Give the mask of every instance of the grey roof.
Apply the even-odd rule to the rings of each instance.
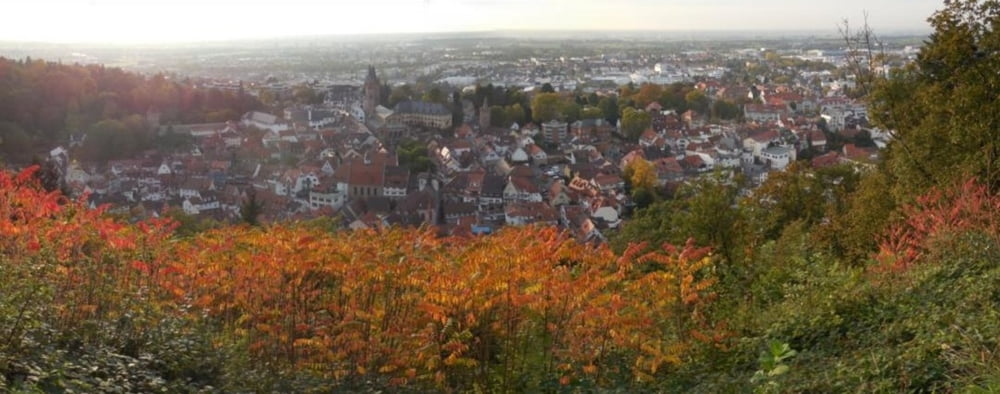
[[[506,180],[504,177],[496,175],[486,175],[484,178],[482,188],[481,195],[488,196],[498,196],[503,194],[503,191],[506,186]]]
[[[775,147],[770,147],[761,152],[772,155],[783,155],[790,154],[792,148],[785,146],[773,146]]]
[[[399,113],[412,113],[430,115],[448,115],[452,112],[443,105],[438,103],[419,101],[401,101],[395,107],[394,112]]]

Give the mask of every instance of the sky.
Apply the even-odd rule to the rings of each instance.
[[[33,41],[67,43],[85,42],[114,44],[192,42],[303,36],[507,30],[565,30],[749,31],[827,31],[836,35],[837,25],[845,17],[859,24],[867,10],[870,24],[877,32],[902,31],[930,31],[926,19],[942,5],[942,0],[0,0],[4,16],[0,16],[0,41]]]

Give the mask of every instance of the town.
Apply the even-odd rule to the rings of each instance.
[[[871,127],[861,95],[852,52],[828,43],[821,49],[740,48],[654,52],[648,49],[591,54],[579,48],[526,50],[474,39],[475,44],[435,51],[438,62],[406,52],[387,65],[377,61],[362,65],[356,57],[337,75],[300,73],[289,75],[233,72],[253,80],[200,76],[199,85],[256,97],[267,107],[217,122],[192,124],[160,123],[158,108],[150,108],[144,120],[153,134],[183,141],[172,149],[159,147],[105,162],[87,160],[74,153],[88,145],[87,132],[76,133],[49,153],[74,195],[87,195],[92,206],[111,204],[111,211],[133,216],[157,216],[172,208],[192,217],[235,222],[248,201],[259,205],[263,222],[331,217],[340,226],[357,229],[391,226],[437,226],[447,234],[488,234],[503,226],[545,224],[561,226],[583,241],[603,241],[607,232],[619,228],[633,211],[669,194],[687,180],[717,172],[740,178],[747,191],[798,160],[815,168],[854,162],[859,168],[875,164],[891,133]],[[918,49],[903,44],[883,49],[881,63],[864,65],[882,74],[913,59]]]

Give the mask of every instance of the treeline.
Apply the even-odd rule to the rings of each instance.
[[[260,108],[260,104],[252,95],[236,92],[198,88],[190,81],[180,81],[165,75],[145,76],[99,65],[64,64],[33,59],[15,60],[0,58],[0,151],[8,160],[23,161],[35,151],[66,143],[72,134],[80,133],[94,139],[89,150],[84,150],[84,158],[98,160],[127,156],[152,143],[148,135],[150,121],[157,117],[161,124],[215,122],[237,119],[243,112]],[[107,143],[121,144],[112,148],[101,147]]]
[[[514,123],[523,125],[529,122],[540,123],[557,120],[571,123],[583,119],[603,119],[613,125],[622,119],[624,133],[630,137],[635,137],[650,126],[649,115],[634,115],[653,103],[659,103],[664,110],[671,110],[678,114],[691,110],[712,120],[738,120],[742,115],[741,102],[734,102],[724,99],[713,100],[691,83],[676,83],[667,85],[649,84],[636,85],[632,83],[623,86],[613,95],[600,95],[596,93],[570,92],[556,92],[551,84],[547,83],[539,87],[538,92],[527,94],[520,88],[501,87],[492,85],[476,85],[475,90],[463,92],[454,91],[449,94],[443,86],[405,85],[385,90],[389,93],[385,104],[391,108],[402,100],[420,100],[445,104],[453,110],[453,124],[460,124],[463,119],[463,100],[471,102],[478,116],[482,105],[489,104],[490,124],[494,127],[508,127]]]

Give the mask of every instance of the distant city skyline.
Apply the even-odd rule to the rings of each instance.
[[[870,25],[878,32],[923,32],[931,30],[925,19],[944,5],[941,0],[842,0],[827,2],[792,0],[525,0],[220,0],[8,0],[4,6],[7,17],[0,25],[0,41],[29,41],[63,43],[95,43],[124,44],[192,42],[330,35],[353,35],[511,30],[556,31],[826,31],[835,34],[839,22],[846,18],[856,25],[861,25],[864,12],[868,12]]]

